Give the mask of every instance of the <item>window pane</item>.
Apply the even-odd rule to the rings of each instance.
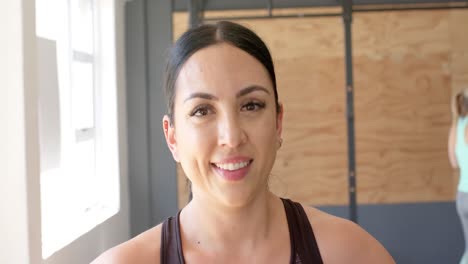
[[[61,0],[36,0],[36,6],[35,4],[36,12],[36,35],[45,38],[52,40],[58,40],[59,29],[60,23],[58,23],[60,17],[61,7]]]
[[[82,141],[77,143],[74,148],[74,157],[71,159],[75,161],[73,167],[73,171],[72,175],[74,180],[74,186],[73,190],[77,192],[71,194],[71,204],[73,205],[75,213],[78,214],[84,213],[96,200],[95,190],[96,186],[95,181],[95,143],[94,138],[90,140]],[[82,194],[86,191],[86,195]]]
[[[93,63],[87,63],[74,61],[72,64],[72,110],[73,126],[75,130],[85,129],[94,127],[94,102],[93,67]]]
[[[48,73],[55,72],[56,88],[48,82],[44,84],[49,89],[56,89],[47,93],[41,90],[40,97],[44,94],[46,99],[41,101],[42,124],[49,138],[41,138],[41,147],[59,149],[53,153],[58,155],[54,162],[42,163],[41,179],[42,253],[44,260],[119,211],[120,191],[119,150],[118,146],[115,74],[113,67],[115,64],[114,37],[105,38],[104,43],[99,43],[93,36],[99,32],[113,32],[112,23],[112,12],[108,10],[109,23],[94,22],[103,20],[97,11],[104,3],[91,0],[36,0],[37,35],[53,39],[57,46],[56,58],[39,48],[39,61],[58,61],[54,68],[47,65],[46,73],[39,75],[46,80],[51,81]],[[108,24],[110,26],[104,30],[95,26]],[[97,63],[95,58],[105,58]],[[46,157],[41,148],[41,158]],[[105,46],[104,54],[94,53],[102,51]]]
[[[95,141],[92,139],[76,143],[71,150],[73,162],[70,163],[70,167],[50,170],[41,174],[41,198],[42,220],[42,241],[43,245],[42,252],[43,258],[47,258],[53,253],[74,240],[79,236],[88,231],[92,226],[88,225],[84,226],[82,222],[84,218],[83,215],[90,211],[97,200],[97,191],[100,186],[96,186],[95,171]]]
[[[71,13],[72,17],[71,21],[72,27],[72,49],[78,51],[84,52],[89,54],[93,54],[93,33],[94,35],[93,26],[93,0],[71,0]]]

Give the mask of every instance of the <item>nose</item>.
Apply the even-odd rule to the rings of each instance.
[[[218,144],[225,147],[234,148],[241,146],[242,144],[246,142],[247,136],[245,129],[241,121],[238,116],[234,115],[226,115],[219,121],[218,130]]]

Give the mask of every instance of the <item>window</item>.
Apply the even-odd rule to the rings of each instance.
[[[40,141],[41,169],[42,253],[44,259],[118,212],[120,205],[117,126],[117,102],[114,63],[104,53],[105,37],[100,20],[100,1],[90,0],[36,0],[36,34],[38,38],[39,121]]]

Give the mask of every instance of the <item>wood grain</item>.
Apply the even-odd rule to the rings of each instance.
[[[435,56],[427,56],[423,58],[410,55],[404,57],[397,61],[388,56],[378,60],[358,56],[355,61],[356,83],[356,131],[358,178],[358,200],[362,203],[400,202],[438,200],[447,200],[452,198],[450,168],[447,159],[447,133],[450,122],[450,114],[448,106],[450,99],[450,77],[442,72],[440,67],[449,60],[448,54]]]

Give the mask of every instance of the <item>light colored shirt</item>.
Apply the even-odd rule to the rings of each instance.
[[[458,119],[457,126],[457,130],[455,152],[458,163],[460,170],[460,178],[458,186],[458,190],[464,192],[468,192],[468,145],[465,141],[465,129],[468,123],[468,117],[462,117]]]

